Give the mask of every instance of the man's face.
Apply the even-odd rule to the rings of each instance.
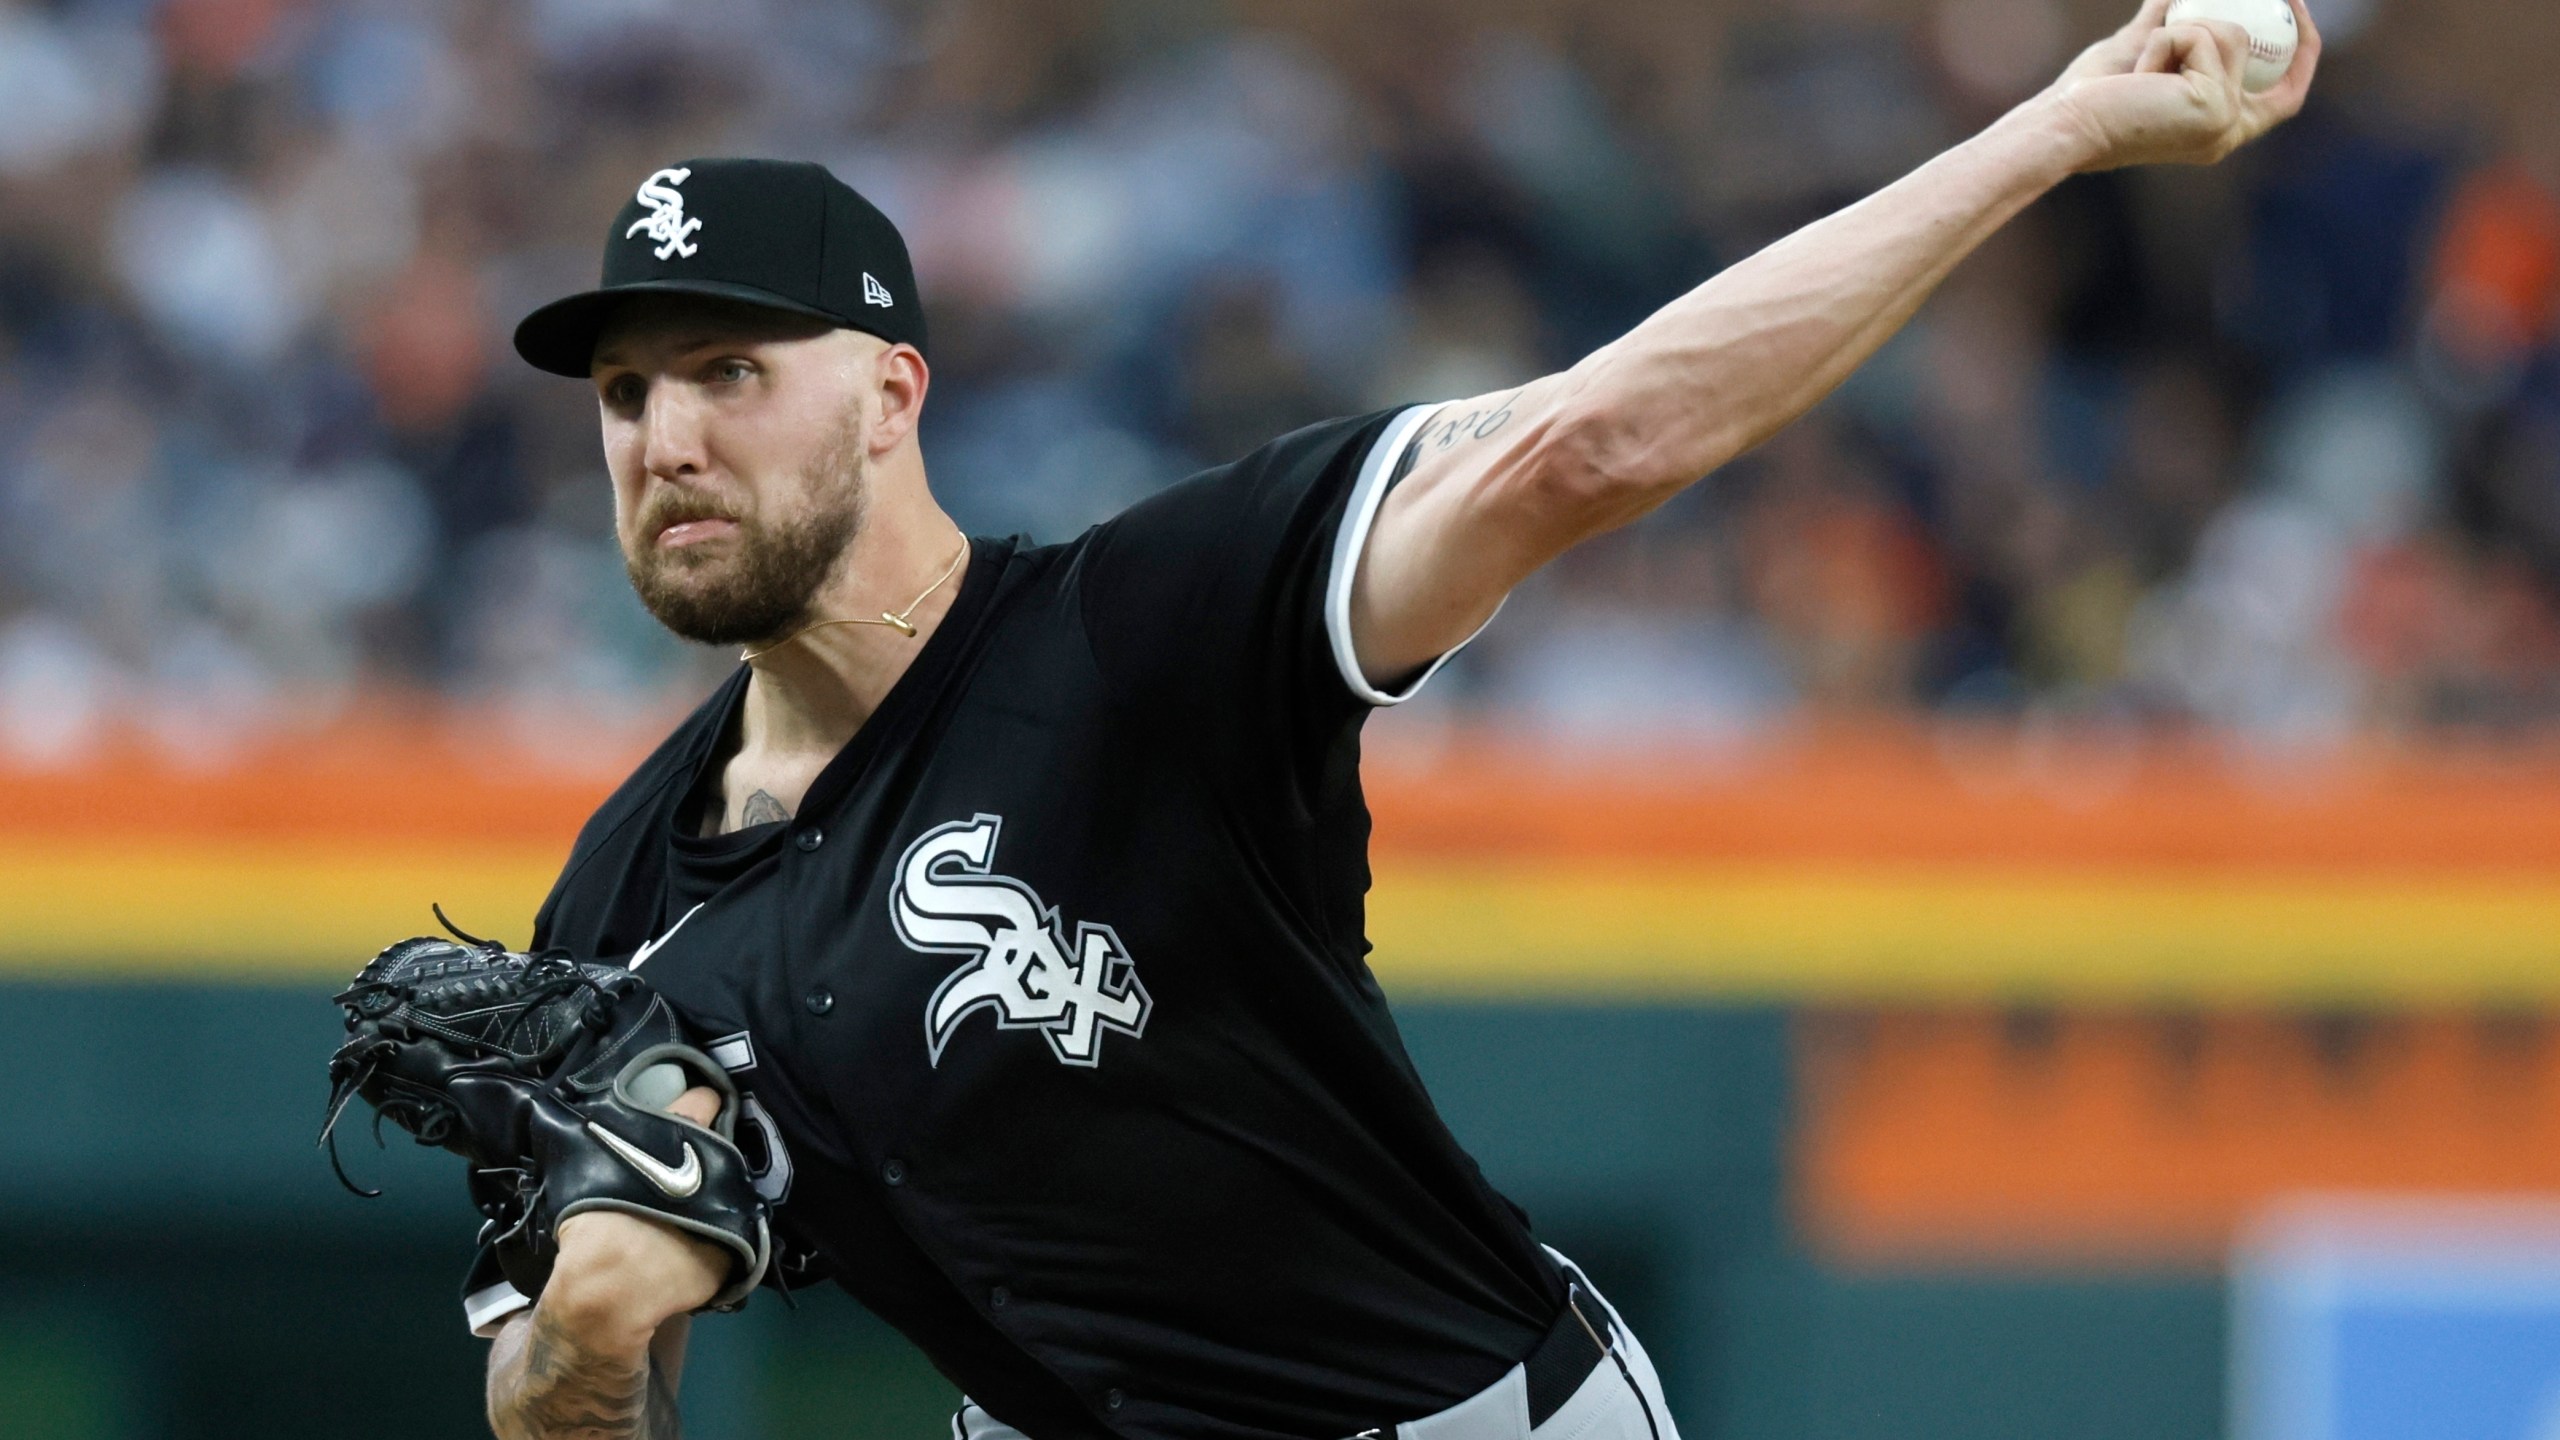
[[[813,599],[841,565],[863,521],[869,406],[882,341],[784,312],[714,300],[670,296],[627,304],[598,339],[592,374],[599,398],[604,447],[615,493],[618,537],[634,589],[656,619],[684,638],[712,644],[752,644],[776,639],[809,620]]]

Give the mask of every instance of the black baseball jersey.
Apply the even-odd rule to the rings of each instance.
[[[535,944],[630,961],[685,1011],[752,1099],[745,1118],[780,1225],[991,1414],[1042,1440],[1082,1436],[1343,1436],[1437,1411],[1484,1388],[1524,1356],[1561,1311],[1565,1290],[1520,1213],[1490,1187],[1435,1113],[1365,961],[1368,814],[1358,778],[1358,732],[1377,695],[1348,660],[1349,563],[1425,414],[1412,410],[1314,426],[1164,491],[1064,545],[977,540],[954,605],[876,712],[817,778],[794,819],[709,839],[698,834],[750,673],[742,666],[592,818],[539,917]]]

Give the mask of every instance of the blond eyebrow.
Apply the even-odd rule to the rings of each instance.
[[[718,331],[696,331],[676,342],[676,355],[683,356],[730,343],[746,343],[753,347],[753,338],[726,336]],[[622,358],[622,346],[596,346],[596,355],[586,363],[591,373],[608,366],[620,366],[624,369],[633,369],[629,362]]]

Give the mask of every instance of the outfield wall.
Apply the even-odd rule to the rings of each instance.
[[[360,1435],[388,1440],[471,1433],[482,1345],[462,1332],[454,1296],[474,1220],[447,1158],[399,1141],[386,1153],[353,1136],[349,1168],[389,1193],[368,1203],[342,1193],[312,1145],[335,1023],[320,986],[16,984],[0,990],[11,1030],[28,1036],[18,1104],[0,1112],[0,1149],[20,1159],[0,1176],[0,1391],[24,1440]],[[1769,1440],[2043,1440],[2205,1440],[2216,1433],[2221,1381],[2221,1295],[2210,1269],[2138,1267],[2101,1276],[1974,1267],[1830,1266],[1792,1241],[1782,1211],[1792,1068],[1787,1015],[1762,1007],[1419,1003],[1405,1007],[1408,1040],[1449,1116],[1498,1183],[1529,1207],[1543,1234],[1583,1260],[1650,1340],[1689,1434]],[[743,1316],[707,1319],[687,1388],[693,1437],[936,1436],[948,1393],[905,1346],[838,1296],[821,1295],[791,1313],[765,1295]]]
[[[1377,967],[1452,1124],[1551,1239],[1583,1258],[1650,1338],[1692,1437],[2157,1440],[2221,1435],[2227,1345],[2222,1257],[2250,1217],[2298,1190],[2560,1193],[2560,1055],[2547,1018],[2560,983],[2560,757],[2544,750],[2350,750],[2276,767],[2206,745],[2005,732],[1819,734],[1745,755],[1576,758],[1481,738],[1404,735],[1375,755]],[[350,1157],[389,1197],[346,1197],[310,1144],[337,1022],[325,997],[361,957],[442,902],[466,924],[518,940],[560,852],[641,736],[599,733],[575,755],[513,750],[482,724],[349,724],[207,768],[123,749],[61,772],[0,772],[0,1021],[25,1040],[0,1174],[0,1385],[16,1436],[450,1435],[471,1425],[479,1349],[452,1320],[471,1220],[449,1166],[406,1145]],[[929,1435],[944,1392],[903,1345],[837,1297],[706,1324],[691,1402],[693,1435]]]

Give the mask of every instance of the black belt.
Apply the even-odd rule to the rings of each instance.
[[[1522,1361],[1530,1426],[1534,1428],[1553,1416],[1582,1385],[1607,1356],[1614,1318],[1588,1289],[1569,1277],[1566,1304],[1543,1338]]]

